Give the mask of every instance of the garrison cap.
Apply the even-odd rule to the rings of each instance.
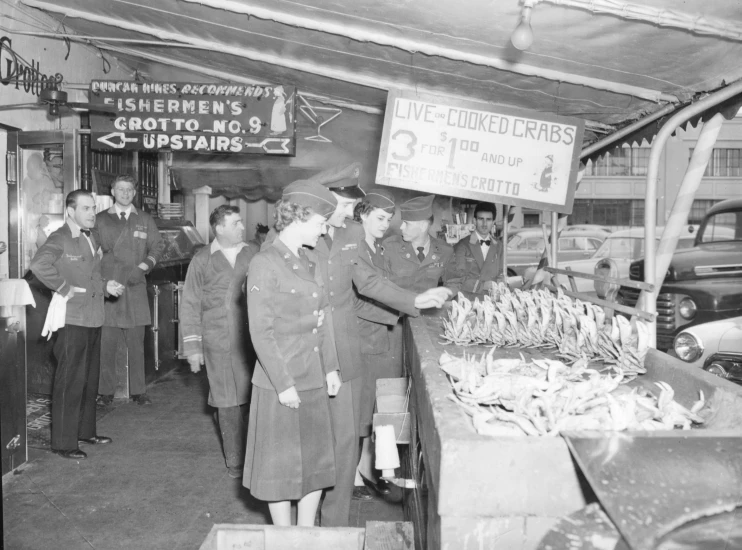
[[[337,166],[318,173],[307,180],[321,184],[333,192],[340,196],[353,199],[362,198],[365,194],[363,190],[359,187],[359,181],[361,166],[360,162],[351,163],[353,164]]]
[[[375,189],[368,191],[365,196],[364,201],[377,208],[381,209],[390,214],[394,214],[395,210],[395,199],[393,194],[388,190],[375,188]]]
[[[428,220],[433,214],[432,204],[433,206],[434,195],[426,195],[415,197],[404,202],[400,205],[401,221],[415,221]]]
[[[337,199],[328,189],[317,183],[306,180],[298,180],[288,185],[283,191],[282,199],[298,205],[311,208],[316,213],[326,218],[332,214],[335,210],[337,205]]]

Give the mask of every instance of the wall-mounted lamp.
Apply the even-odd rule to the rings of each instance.
[[[532,11],[538,0],[525,0],[522,9],[519,24],[513,32],[511,36],[511,41],[514,47],[521,51],[525,51],[532,45],[533,39],[533,32],[530,23]]]

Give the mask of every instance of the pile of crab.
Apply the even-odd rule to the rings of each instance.
[[[481,344],[498,347],[511,346],[538,348],[557,348],[559,357],[568,362],[596,360],[614,366],[630,378],[645,372],[644,359],[649,347],[649,327],[644,321],[634,318],[630,322],[626,317],[615,315],[608,321],[602,307],[568,297],[559,288],[556,295],[545,289],[524,291],[519,289],[511,290],[502,282],[481,300],[477,298],[472,302],[460,293],[448,312],[448,318],[443,321],[444,332],[442,336],[444,342],[463,346]]]
[[[666,382],[657,382],[657,395],[640,387],[630,388],[620,370],[614,375],[602,373],[587,367],[587,361],[580,360],[569,366],[560,361],[544,359],[525,361],[522,355],[520,359],[493,359],[493,350],[477,359],[471,356],[458,358],[444,352],[440,359],[440,367],[448,376],[453,388],[453,394],[449,396],[472,418],[473,426],[479,434],[493,436],[548,436],[571,430],[604,430],[608,431],[689,429],[694,425],[703,423],[704,419],[698,414],[705,404],[703,393],[699,391],[700,399],[689,409],[674,401],[674,390]]]

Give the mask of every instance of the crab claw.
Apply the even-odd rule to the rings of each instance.
[[[700,395],[699,400],[695,402],[691,408],[691,412],[695,414],[699,412],[705,405],[705,398],[702,390],[698,390]]]
[[[674,391],[668,383],[660,381],[662,382],[654,382],[661,390],[660,394],[658,398],[658,408],[663,411],[671,401],[672,402],[674,398]]]

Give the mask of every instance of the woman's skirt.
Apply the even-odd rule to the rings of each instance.
[[[255,498],[266,501],[298,500],[310,492],[333,486],[335,481],[334,441],[327,392],[325,388],[297,392],[301,401],[298,409],[292,409],[280,404],[276,391],[253,386],[248,427],[243,483]]]

